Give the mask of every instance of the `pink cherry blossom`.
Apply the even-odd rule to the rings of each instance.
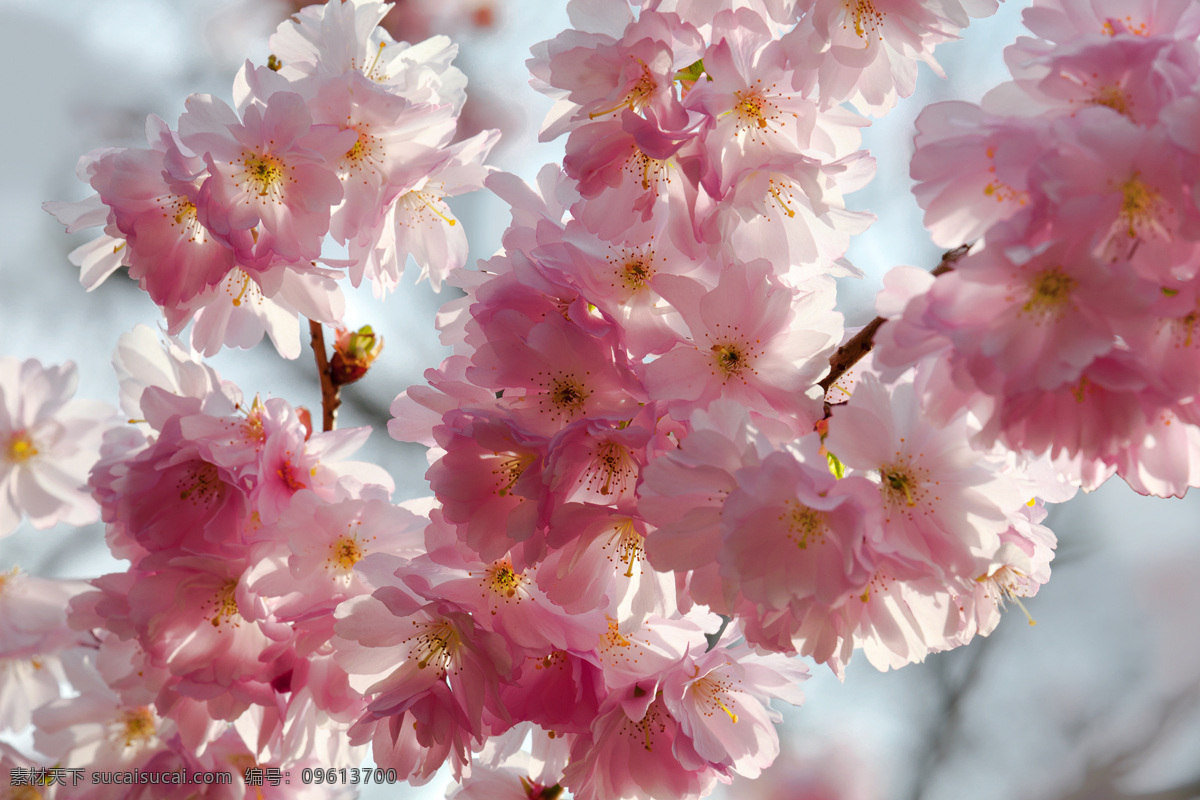
[[[9,534],[27,517],[37,529],[46,529],[60,522],[81,526],[97,519],[96,505],[84,489],[88,472],[98,458],[101,438],[115,415],[112,408],[99,402],[72,399],[79,379],[74,363],[45,367],[36,358],[23,361],[0,355],[0,538]]]
[[[775,728],[782,717],[768,705],[770,699],[777,698],[799,706],[804,698],[798,684],[809,676],[803,664],[778,655],[756,656],[746,644],[734,647],[718,646],[703,652],[694,651],[686,656],[664,677],[662,693],[665,705],[680,723],[681,732],[691,738],[697,756],[749,778],[756,778],[779,755],[779,743]]]
[[[679,118],[682,114],[675,82],[677,72],[699,59],[703,52],[700,34],[693,25],[682,22],[676,15],[645,11],[634,19],[628,10],[621,11],[614,7],[608,14],[604,30],[566,30],[554,39],[534,45],[528,65],[534,77],[534,87],[558,100],[541,129],[540,138],[546,141],[625,109],[637,112],[652,107],[660,117]]]
[[[1044,150],[1044,124],[1040,119],[1022,120],[1001,119],[986,114],[977,106],[960,102],[947,102],[928,105],[917,118],[916,150],[911,163],[911,176],[915,180],[914,195],[925,212],[924,221],[936,244],[943,247],[953,247],[976,240],[991,226],[1014,215],[1031,204],[1027,172]]]
[[[758,413],[796,419],[802,432],[819,418],[818,401],[807,393],[827,367],[826,359],[840,335],[841,319],[823,299],[833,292],[832,282],[811,282],[804,291],[792,290],[769,280],[769,266],[761,260],[747,265],[734,264],[724,271],[718,285],[710,290],[688,277],[663,276],[660,289],[681,315],[689,333],[686,341],[646,366],[646,385],[652,396],[667,401],[673,414],[680,419],[695,408],[702,408],[718,397],[737,399]]]
[[[590,735],[576,739],[562,782],[578,800],[629,800],[646,797],[662,800],[701,796],[711,790],[720,775],[719,771],[695,755],[690,740],[663,700],[653,693],[643,690],[643,702],[638,703],[639,710],[631,714],[615,697],[607,703],[595,720]]]
[[[838,407],[830,421],[825,445],[842,463],[877,478],[883,510],[883,528],[869,539],[878,550],[915,554],[946,574],[975,576],[980,558],[989,559],[1000,545],[999,534],[1007,528],[1008,515],[1019,507],[1021,500],[1012,481],[1000,473],[1000,465],[970,446],[970,423],[963,415],[938,429],[923,420],[913,385],[903,382],[890,391],[869,373],[859,380],[848,403]]]
[[[354,130],[314,124],[303,96],[281,91],[262,99],[263,105],[248,105],[241,121],[227,105],[212,96],[192,96],[179,122],[179,141],[190,150],[203,155],[209,172],[199,187],[196,204],[200,221],[218,236],[228,237],[236,231],[259,230],[251,250],[238,250],[239,261],[264,268],[277,259],[291,264],[320,257],[320,241],[329,228],[330,209],[342,199],[342,187],[332,165],[358,140]]]

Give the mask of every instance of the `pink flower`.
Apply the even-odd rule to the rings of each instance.
[[[351,282],[357,286],[365,276],[373,282],[377,296],[382,297],[397,285],[407,257],[411,255],[421,270],[418,280],[428,278],[436,291],[451,272],[465,266],[467,255],[466,235],[444,199],[480,189],[491,168],[482,164],[499,138],[499,131],[488,130],[446,148],[430,170],[400,187],[392,186],[385,196],[386,209],[373,224],[364,226],[350,242]]]
[[[697,135],[690,132],[662,131],[652,111],[648,109],[649,120],[629,110],[622,111],[619,118],[601,120],[575,130],[568,139],[563,165],[566,174],[578,182],[578,190],[583,199],[572,206],[572,214],[590,231],[606,241],[616,240],[633,226],[646,223],[656,214],[674,214],[686,220],[688,177],[679,168],[676,157]],[[672,207],[680,209],[674,212],[665,210]]]
[[[304,98],[292,92],[280,91],[245,109],[242,121],[222,102],[210,96],[192,95],[179,122],[179,140],[186,148],[203,155],[209,174],[201,182],[196,201],[200,220],[217,235],[231,239],[237,231],[258,230],[252,248],[237,249],[239,261],[262,268],[278,260],[291,264],[319,258],[321,240],[328,230],[331,208],[342,200],[342,186],[333,167],[339,157],[352,148],[357,138],[354,131],[327,125],[314,125]]]
[[[344,201],[333,210],[330,235],[341,244],[356,237],[360,231],[372,229],[394,198],[421,183],[452,155],[443,149],[453,135],[455,120],[450,106],[418,105],[387,90],[355,70],[337,78],[327,78],[316,83],[315,98],[309,103],[316,124],[328,124],[356,132],[357,139],[337,161],[338,175],[344,186]]]
[[[913,191],[918,203],[925,210],[924,222],[936,244],[943,247],[953,247],[976,240],[995,223],[1009,218],[1030,205],[1028,171],[1045,150],[1045,124],[1039,118],[1016,120],[991,117],[976,106],[960,102],[934,103],[923,109],[916,122],[915,152],[911,164],[911,176],[917,183]]]
[[[798,623],[809,613],[834,615],[832,609],[863,591],[875,567],[864,549],[864,540],[874,521],[876,490],[866,479],[853,475],[837,480],[830,472],[815,433],[800,442],[803,458],[782,451],[769,455],[760,465],[738,471],[738,487],[728,496],[722,510],[723,544],[717,559],[727,595],[736,599],[739,616],[749,611],[748,616],[766,616],[788,608]],[[831,653],[813,649],[816,642],[799,636],[786,649],[795,648],[823,663]]]
[[[798,706],[805,698],[798,685],[809,676],[805,664],[778,655],[757,656],[744,644],[736,647],[718,646],[701,653],[699,647],[681,660],[664,678],[662,688],[663,701],[673,717],[679,720],[681,732],[689,737],[697,756],[751,779],[756,778],[779,755],[779,742],[776,727],[782,720],[781,715],[769,707],[769,699],[778,698]]]
[[[619,331],[607,321],[588,316],[578,321],[553,313],[522,331],[527,323],[516,311],[499,311],[490,341],[477,351],[466,377],[476,384],[505,391],[501,403],[518,423],[537,433],[551,435],[575,420],[590,418],[621,420],[633,417],[645,393],[619,343]],[[593,334],[587,327],[599,328],[602,335]],[[506,336],[499,335],[506,327],[512,332]],[[587,313],[577,307],[576,313]]]
[[[645,366],[647,388],[653,398],[667,401],[673,415],[678,419],[720,397],[739,400],[755,412],[768,416],[795,419],[798,432],[807,431],[820,415],[818,399],[809,392],[827,368],[827,358],[841,334],[841,316],[831,310],[832,281],[810,282],[803,291],[782,286],[769,278],[769,265],[762,260],[744,266],[734,263],[724,270],[717,286],[710,290],[690,278],[665,276],[660,280],[661,290],[681,316],[688,332],[688,340]]]
[[[1059,44],[1071,43],[1081,39],[1103,36],[1135,35],[1142,36],[1175,35],[1183,39],[1193,38],[1200,33],[1200,14],[1194,6],[1186,0],[1046,0],[1023,12],[1023,22],[1035,35]]]
[[[216,463],[198,443],[184,439],[179,416],[173,416],[167,421],[156,440],[135,454],[119,451],[104,458],[93,473],[93,489],[103,508],[104,521],[112,527],[118,541],[127,537],[143,552],[156,552],[186,546],[194,552],[228,553],[241,550],[241,525],[247,512],[248,482],[238,478],[235,472]],[[130,556],[138,550],[127,551],[128,544],[122,544],[118,551]],[[163,393],[157,388],[147,390],[146,394]]]
[[[707,411],[694,411],[690,420],[691,431],[682,439],[678,450],[666,452],[646,466],[644,482],[640,488],[638,509],[652,526],[645,538],[645,554],[657,570],[692,571],[687,588],[680,588],[680,606],[687,607],[693,601],[709,605],[716,612],[729,613],[716,559],[722,547],[722,508],[725,498],[739,486],[734,474],[742,468],[757,465],[773,448],[771,442],[753,427],[748,409],[732,400],[721,399],[712,403]]]
[[[1128,260],[1134,271],[1147,280],[1160,283],[1196,275],[1194,234],[1200,229],[1200,214],[1186,196],[1181,176],[1190,174],[1187,155],[1174,145],[1162,127],[1148,131],[1103,107],[1081,111],[1068,121],[1060,119],[1056,135],[1061,143],[1058,157],[1046,161],[1043,191],[1055,208],[1054,228],[1066,237],[1077,231],[1090,231],[1097,255],[1117,263]]]
[[[1000,473],[999,464],[970,447],[970,425],[964,414],[942,427],[934,427],[924,419],[912,384],[903,382],[890,391],[869,373],[858,381],[849,402],[836,408],[824,446],[844,464],[877,478],[883,509],[883,528],[869,540],[876,549],[918,557],[945,574],[964,576],[978,574],[979,559],[989,559],[1000,546],[999,534],[1007,528],[1008,516],[1022,503],[1014,484]]]
[[[718,183],[726,183],[749,163],[760,163],[780,154],[797,155],[813,149],[824,149],[820,136],[814,137],[818,113],[817,103],[792,90],[793,79],[780,42],[764,19],[749,9],[721,12],[712,22],[712,43],[703,55],[704,76],[687,94],[685,105],[706,115],[703,139],[708,165],[703,171],[712,172]]]
[[[289,553],[285,563],[265,572],[252,584],[257,592],[283,598],[275,608],[276,617],[291,620],[304,619],[307,628],[316,624],[315,618],[322,612],[331,612],[337,603],[350,597],[368,594],[375,588],[356,565],[369,554],[379,552],[415,557],[424,551],[422,532],[427,521],[407,510],[378,499],[347,499],[331,503],[310,490],[303,490],[293,496],[278,521],[271,538],[286,539]],[[329,615],[330,635],[333,620]]]
[[[962,364],[979,387],[995,396],[1035,388],[1048,390],[1076,382],[1088,364],[1114,349],[1117,331],[1131,330],[1152,299],[1154,290],[1119,268],[1110,267],[1089,253],[1090,241],[1052,241],[1032,251],[1015,243],[1006,249],[1006,238],[997,232],[989,247],[964,259],[956,271],[938,279],[931,288],[925,320],[954,343],[953,362]]]
[[[572,734],[586,734],[596,717],[601,703],[607,695],[601,670],[594,662],[589,652],[580,654],[559,649],[525,657],[514,665],[514,681],[501,687],[501,697],[506,709],[517,719],[530,720],[553,732],[554,740],[566,740]]]
[[[700,32],[674,15],[645,11],[635,20],[628,10],[620,10],[614,7],[600,25],[599,15],[587,22],[604,30],[566,30],[554,39],[534,45],[528,65],[536,88],[559,100],[542,127],[540,139],[545,141],[626,109],[638,112],[646,108],[654,108],[660,117],[679,118],[682,114],[675,83],[676,73],[701,58],[703,47]]]
[[[67,672],[71,685],[79,694],[75,697],[57,699],[42,706],[36,713],[35,743],[39,751],[53,757],[57,763],[70,767],[81,767],[94,771],[139,769],[162,748],[175,733],[174,723],[161,717],[150,703],[125,701],[108,682],[108,677],[94,660],[82,656],[67,663]],[[108,635],[101,641],[100,647],[107,651],[121,651],[122,656],[129,656],[135,646],[119,644],[114,636]]]
[[[739,169],[726,175],[714,195],[720,198],[708,214],[698,208],[695,216],[696,236],[709,241],[715,237],[745,262],[762,258],[773,262],[775,273],[789,285],[803,286],[803,281],[826,272],[838,277],[862,274],[843,259],[851,235],[862,232],[874,217],[866,213],[846,211],[841,196],[865,184],[873,174],[874,161],[864,152],[858,152],[827,164],[804,155],[778,154],[764,158],[759,153],[742,161]]]
[[[1172,38],[1121,35],[1111,39],[1086,37],[1075,46],[1062,49],[1048,49],[1045,41],[1021,39],[1005,52],[1015,80],[990,90],[980,103],[989,113],[1024,117],[1072,113],[1090,106],[1104,106],[1142,126],[1153,126],[1164,106],[1191,88],[1190,63],[1195,57],[1192,43],[1185,45]]]
[[[646,524],[629,508],[613,508],[568,502],[558,507],[551,520],[548,539],[552,549],[538,569],[539,585],[552,601],[572,614],[601,608],[614,618],[641,622],[649,613],[667,617],[675,612],[675,588],[672,574],[655,571],[646,561],[645,550]]]
[[[1046,510],[1035,502],[1013,515],[1011,528],[1001,535],[1002,545],[988,569],[965,584],[968,590],[958,594],[957,598],[962,617],[957,637],[965,645],[975,634],[987,636],[994,630],[1006,605],[1012,603],[1019,606],[1031,625],[1036,624],[1020,599],[1033,596],[1050,579],[1050,566],[1057,540],[1053,533],[1040,523],[1046,516]]]
[[[563,783],[577,800],[629,800],[646,797],[663,800],[702,796],[710,791],[721,773],[695,754],[690,740],[663,700],[650,691],[642,690],[643,698],[631,713],[615,694],[597,716],[589,736],[581,736],[572,747],[571,760],[564,773]]]
[[[185,307],[164,309],[170,331],[178,333],[194,315],[195,320],[190,339],[192,345],[207,356],[215,355],[223,345],[247,349],[254,347],[266,334],[282,357],[296,359],[301,353],[301,341],[297,313],[317,322],[336,324],[341,321],[345,300],[333,280],[335,272],[311,268],[296,270],[289,266],[279,265],[264,271],[235,268],[217,285],[200,294]]]
[[[558,271],[607,316],[618,322],[624,334],[626,347],[633,357],[664,352],[674,345],[677,339],[660,310],[661,299],[657,291],[658,275],[689,273],[711,265],[697,255],[686,253],[674,244],[669,232],[656,225],[642,225],[628,230],[620,242],[605,241],[588,232],[578,220],[570,220],[563,233],[563,241],[542,242],[534,252],[540,266]]]
[[[72,399],[78,380],[74,363],[46,368],[36,359],[21,361],[3,355],[0,359],[0,537],[10,534],[26,516],[37,529],[46,529],[60,522],[81,526],[97,519],[97,506],[85,490],[88,472],[98,458],[101,438],[115,415],[109,406],[97,402]]]
[[[122,254],[132,276],[160,307],[183,306],[202,291],[220,282],[237,264],[236,250],[253,246],[249,231],[240,231],[227,238],[215,236],[199,219],[196,201],[198,182],[188,177],[176,179],[167,170],[185,160],[193,170],[204,166],[197,157],[182,157],[174,134],[160,118],[149,116],[146,126],[150,149],[132,149],[102,153],[89,165],[90,181],[104,204],[110,208],[107,232],[124,238],[129,252]]]
[[[795,63],[797,80],[806,82],[812,79],[802,71],[815,69],[824,105],[829,107],[846,100],[865,113],[879,114],[890,109],[898,98],[910,95],[915,88],[918,59],[942,74],[931,53],[936,45],[954,38],[958,30],[968,24],[969,16],[988,16],[999,6],[995,1],[979,3],[956,0],[935,5],[904,0],[878,0],[849,4],[835,0],[815,0],[809,13],[784,40]]]
[[[525,433],[510,421],[498,416],[452,412],[435,432],[446,453],[427,473],[431,487],[442,504],[441,514],[447,522],[457,527],[459,539],[486,560],[502,557],[515,545],[530,538],[537,527],[540,498],[544,488],[541,476],[545,439]]]
[[[466,77],[450,64],[458,48],[445,36],[434,36],[416,44],[395,41],[378,24],[389,11],[385,3],[372,0],[351,0],[347,2],[308,6],[280,25],[270,40],[271,49],[281,62],[279,74],[291,82],[312,76],[340,76],[355,70],[390,91],[414,103],[450,104],[458,113],[465,99]]]
[[[65,651],[82,643],[81,635],[69,627],[65,610],[68,603],[86,587],[78,582],[45,579],[24,573],[15,568],[0,574],[0,676],[0,731],[22,732],[30,723],[31,713],[36,707],[60,697],[60,683],[65,683],[62,660]]]
[[[366,713],[351,731],[351,742],[373,741],[374,760],[382,766],[395,768],[406,779],[426,780],[449,758],[457,774],[466,762],[467,747],[481,739],[502,714],[497,695],[501,682],[506,682],[512,665],[502,636],[479,629],[467,612],[449,601],[423,602],[398,586],[382,586],[371,596],[352,599],[338,608],[335,644],[339,662],[351,676],[352,685],[373,696]]]

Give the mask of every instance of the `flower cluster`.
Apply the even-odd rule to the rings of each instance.
[[[954,15],[945,4],[913,14],[842,15],[871,60],[849,79],[837,68],[846,28],[830,35],[828,9],[790,4],[615,4],[573,0],[568,9],[578,28],[533,48],[535,85],[558,99],[542,138],[568,135],[563,168],[545,167],[535,190],[504,174],[486,183],[513,207],[501,254],[449,279],[467,294],[445,307],[443,337],[456,353],[393,403],[392,436],[430,446],[429,482],[437,500],[426,535],[428,554],[415,562],[375,560],[388,585],[339,609],[338,637],[363,666],[361,684],[375,698],[352,740],[372,742],[376,760],[420,780],[447,760],[464,773],[463,795],[562,785],[579,798],[695,796],[734,774],[756,776],[779,750],[764,699],[801,700],[784,686],[802,674],[780,657],[801,652],[840,672],[857,647],[880,668],[902,665],[992,631],[1007,599],[1032,594],[1046,580],[1054,543],[1039,499],[1070,495],[1049,467],[1036,479],[1016,454],[971,448],[975,419],[962,414],[935,428],[921,414],[911,376],[886,386],[871,372],[826,394],[820,382],[844,333],[833,278],[857,273],[843,258],[849,240],[869,219],[844,209],[840,197],[868,179],[872,161],[857,149],[862,120],[838,105],[846,100],[876,111],[905,89],[904,71],[942,36]],[[532,724],[538,767],[526,766],[503,743]],[[471,748],[483,748],[484,773],[465,775]],[[894,26],[926,33],[888,49]]]
[[[940,104],[922,115],[913,172],[936,242],[986,241],[949,253],[938,277],[906,267],[889,272],[877,308],[890,322],[848,337],[835,306],[835,278],[860,274],[845,258],[849,239],[870,221],[841,202],[872,173],[857,130],[912,90],[917,65],[970,20],[995,10],[994,0],[570,0],[571,29],[533,49],[534,86],[556,99],[541,137],[567,137],[564,163],[543,168],[535,187],[482,166],[495,134],[453,141],[465,86],[446,38],[399,44],[376,28],[388,8],[372,0],[336,0],[301,11],[271,38],[272,60],[238,73],[233,105],[193,95],[175,129],[152,117],[146,148],[93,151],[79,164],[95,197],[49,208],[72,229],[103,225],[103,235],[74,254],[89,289],[123,265],[163,310],[172,336],[192,322],[191,347],[140,328],[122,339],[115,359],[128,426],[108,431],[97,462],[73,430],[98,416],[66,405],[71,371],[0,359],[0,533],[26,513],[39,525],[85,521],[79,464],[87,459],[110,550],[130,567],[83,585],[42,585],[19,573],[0,578],[0,664],[17,677],[0,695],[5,725],[35,724],[34,744],[51,764],[100,770],[232,770],[236,786],[179,789],[186,797],[340,796],[338,786],[255,786],[256,771],[356,767],[368,754],[395,778],[421,784],[448,766],[460,797],[695,798],[737,775],[756,778],[780,753],[773,699],[799,705],[806,657],[841,674],[857,649],[878,669],[896,668],[991,633],[1005,608],[1045,584],[1055,544],[1044,509],[1117,471],[1140,490],[1178,495],[1195,482],[1198,281],[1195,266],[1199,16],[1190,2],[1073,0],[1042,0],[1025,17],[1034,34],[1008,51],[1015,78],[976,106]],[[277,397],[247,399],[199,358],[225,345],[252,346],[266,330],[284,356],[298,354],[297,312],[317,323],[339,320],[338,276],[390,292],[410,254],[433,284],[460,288],[438,319],[452,356],[392,403],[391,436],[428,447],[431,499],[393,504],[391,478],[378,467],[349,460],[366,430],[313,432],[308,413]],[[500,253],[466,271],[466,241],[443,198],[484,185],[512,206]],[[344,332],[323,381],[346,385],[367,369],[382,343],[366,328]],[[108,785],[63,794],[88,800],[130,796]]]
[[[880,364],[901,369],[919,359],[925,408],[937,416],[969,407],[982,422],[976,440],[1049,456],[1078,483],[1092,486],[1116,472],[1140,493],[1180,496],[1199,481],[1200,434],[1194,401],[1200,389],[1200,340],[1193,335],[1198,310],[1200,219],[1195,197],[1200,141],[1196,135],[1200,104],[1195,77],[1200,58],[1200,15],[1193,3],[1173,2],[1087,3],[1041,2],[1026,13],[1025,22],[1036,37],[1022,39],[1005,51],[1015,79],[991,91],[978,107],[963,103],[935,104],[921,114],[912,171],[928,225],[938,243],[983,237],[985,246],[960,261],[956,270],[933,281],[918,276],[896,291],[911,294],[905,303],[897,300],[877,357]]]
[[[145,770],[233,771],[241,778],[247,768],[356,767],[364,754],[344,744],[345,732],[364,707],[330,654],[334,606],[374,588],[353,567],[369,552],[412,553],[420,549],[420,517],[389,502],[391,479],[379,466],[343,460],[366,439],[366,428],[312,434],[293,407],[278,398],[245,402],[239,391],[175,342],[161,347],[150,329],[141,327],[122,339],[115,359],[127,413],[142,420],[137,427],[112,430],[92,472],[91,490],[100,504],[111,552],[130,563],[130,569],[93,580],[91,590],[74,589],[69,624],[93,637],[91,641],[65,643],[61,657],[78,697],[53,699],[33,712],[36,746],[58,764],[92,771]],[[71,796],[94,798],[120,797],[118,787],[100,786]]]
[[[79,203],[45,204],[71,230],[103,225],[103,235],[71,253],[89,291],[123,266],[162,310],[170,333],[177,334],[192,320],[191,344],[209,356],[224,346],[251,347],[267,333],[281,354],[292,359],[301,353],[297,313],[322,323],[339,323],[345,303],[335,281],[346,271],[355,287],[367,278],[381,296],[396,286],[409,254],[435,287],[467,258],[466,238],[444,199],[480,187],[487,170],[481,163],[499,136],[493,130],[453,143],[465,95],[465,77],[450,64],[457,48],[444,36],[413,45],[395,41],[376,25],[389,9],[383,2],[355,0],[306,8],[271,36],[272,60],[262,67],[247,62],[234,81],[235,108],[209,95],[191,95],[175,130],[153,115],[147,122],[147,148],[104,148],[82,157],[77,172],[97,193]],[[346,259],[321,257],[327,238],[347,250]]]

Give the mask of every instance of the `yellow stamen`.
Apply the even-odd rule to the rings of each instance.
[[[1057,311],[1068,301],[1078,281],[1064,272],[1061,266],[1055,266],[1035,274],[1030,283],[1030,297],[1022,306],[1022,311],[1048,314]]]
[[[234,306],[240,306],[242,303],[242,299],[248,289],[250,282],[250,278],[249,274],[243,271],[241,288],[237,295],[231,301]]]
[[[12,463],[21,464],[38,455],[39,451],[26,431],[19,430],[12,434],[7,447],[7,460]]]
[[[437,197],[436,201],[432,201],[422,192],[413,192],[424,205],[438,217],[451,226],[455,225],[457,220],[447,214],[441,212],[433,203],[442,199]]]

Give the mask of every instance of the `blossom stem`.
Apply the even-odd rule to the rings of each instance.
[[[873,348],[874,335],[886,320],[881,317],[876,317],[837,350],[830,358],[830,372],[817,384],[826,392],[855,364]],[[956,262],[966,255],[972,244],[965,244],[944,253],[939,264],[930,274],[937,276],[953,270]],[[830,410],[826,403],[826,416]]]
[[[323,413],[322,418],[322,430],[326,432],[333,430],[336,423],[337,410],[341,404],[339,387],[334,383],[326,351],[322,325],[317,321],[309,320],[312,346],[321,383]]]

